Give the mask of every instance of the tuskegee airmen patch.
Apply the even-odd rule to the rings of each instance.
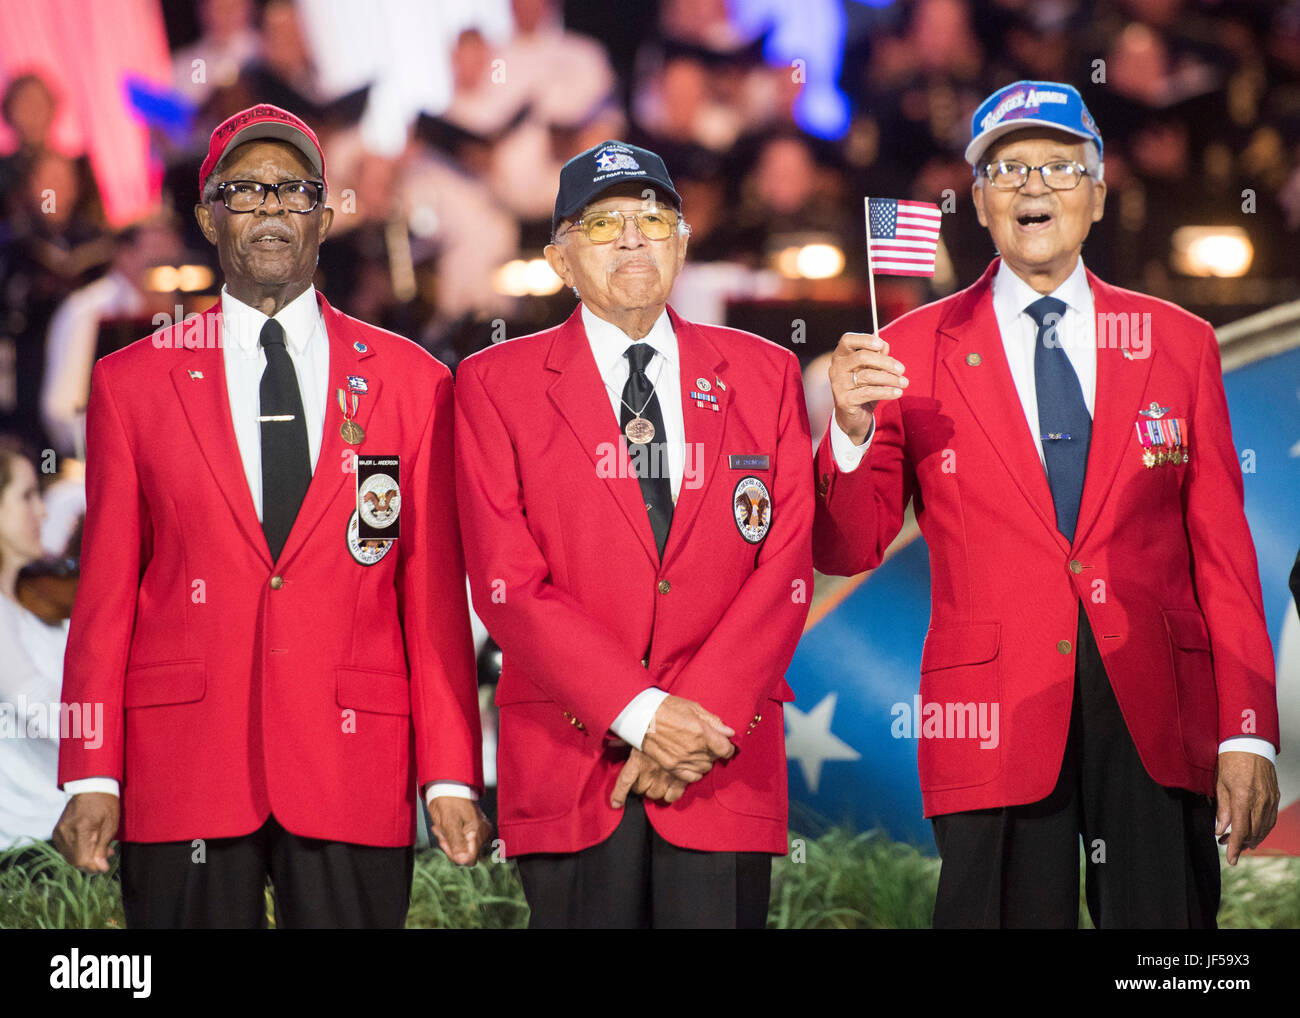
[[[399,456],[393,455],[357,455],[356,462],[357,509],[359,519],[359,538],[392,540],[399,537],[401,501]]]
[[[349,520],[346,539],[349,552],[358,563],[364,566],[372,566],[384,558],[395,545],[394,540],[364,539],[359,538],[359,513],[354,511]]]
[[[770,493],[763,481],[751,475],[743,478],[738,482],[733,492],[732,503],[734,519],[742,537],[751,544],[759,544],[770,530],[772,510]]]

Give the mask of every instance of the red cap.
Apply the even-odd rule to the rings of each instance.
[[[212,133],[208,153],[199,172],[199,188],[201,193],[205,182],[225,153],[233,146],[257,139],[272,139],[287,142],[302,152],[323,184],[325,180],[324,155],[316,135],[302,120],[285,110],[270,104],[259,104],[235,114],[218,126]]]

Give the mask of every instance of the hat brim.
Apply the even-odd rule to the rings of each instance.
[[[998,124],[981,133],[970,142],[965,151],[965,159],[972,167],[976,167],[991,144],[1000,138],[1010,133],[1028,128],[1045,128],[1076,136],[1083,141],[1091,141],[1100,144],[1095,136],[1086,132],[1066,127],[1051,121],[1035,118],[1019,118]]]
[[[214,170],[231,150],[239,145],[252,141],[267,139],[282,141],[291,145],[303,154],[317,176],[324,182],[323,164],[321,155],[309,137],[299,129],[289,124],[267,121],[252,124],[238,131],[226,145],[214,165]]]
[[[586,193],[579,201],[573,202],[563,210],[556,210],[553,216],[553,229],[557,228],[560,222],[571,219],[607,191],[629,183],[635,184],[640,183],[648,185],[657,193],[664,192],[671,198],[675,207],[680,210],[682,203],[681,197],[674,188],[660,179],[635,174],[624,176],[601,181],[598,186]]]

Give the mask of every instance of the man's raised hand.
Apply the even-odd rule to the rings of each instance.
[[[873,334],[844,333],[833,353],[828,373],[835,404],[835,419],[841,430],[858,446],[870,435],[874,407],[882,400],[899,398],[909,382],[904,373],[904,365],[890,355],[888,343]]]

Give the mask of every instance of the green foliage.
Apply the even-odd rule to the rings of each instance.
[[[879,831],[856,834],[834,829],[818,839],[805,839],[791,833],[791,854],[774,861],[772,894],[768,919],[769,928],[837,928],[874,929],[929,928],[940,867],[937,858],[923,856],[915,847],[892,841]]]
[[[928,928],[938,879],[939,861],[877,832],[857,834],[835,829],[815,840],[791,833],[791,854],[774,861],[769,928]],[[124,924],[115,861],[109,875],[85,875],[67,866],[48,844],[0,852],[0,928],[121,928]],[[483,860],[469,870],[452,865],[438,850],[417,852],[407,928],[517,929],[526,925],[528,912],[514,864]],[[1239,867],[1223,867],[1223,896],[1219,916],[1220,928],[1300,928],[1300,858],[1247,856]],[[268,890],[268,925],[273,925],[272,899]],[[1086,909],[1081,907],[1081,926],[1089,926]]]
[[[112,857],[109,874],[84,874],[68,865],[49,843],[42,842],[0,853],[0,928],[89,929],[124,928],[124,921],[117,872],[117,856]]]

